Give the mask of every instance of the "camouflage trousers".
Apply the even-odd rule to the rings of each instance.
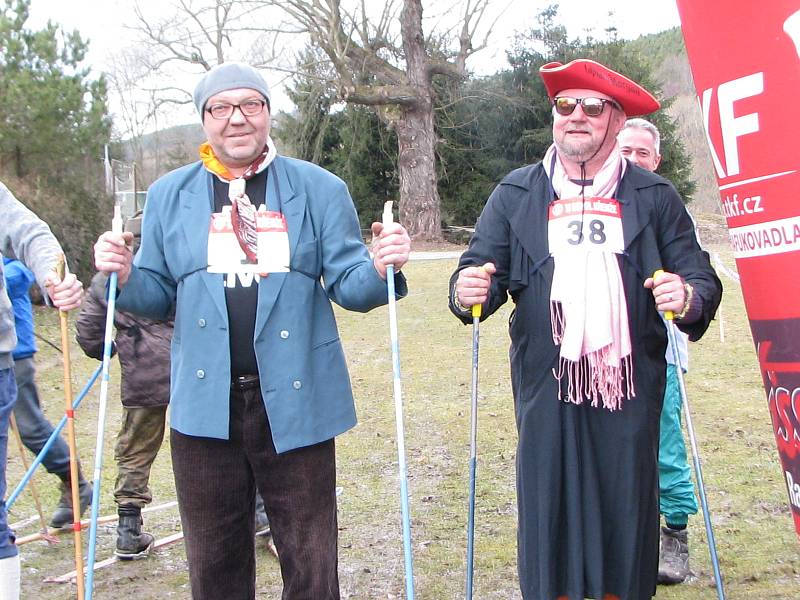
[[[152,499],[149,483],[151,468],[161,446],[164,436],[167,405],[154,407],[123,408],[122,426],[118,435],[115,450],[115,459],[117,463],[117,478],[114,492],[115,502],[119,505],[131,505],[141,508],[150,503]]]

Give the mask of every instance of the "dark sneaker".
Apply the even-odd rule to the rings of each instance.
[[[668,527],[661,527],[658,579],[658,584],[676,584],[684,582],[690,573],[689,564],[688,535],[687,530],[674,530]]]

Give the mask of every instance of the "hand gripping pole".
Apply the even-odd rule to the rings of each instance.
[[[712,565],[715,581],[718,600],[725,600],[725,596],[716,547],[714,534],[704,484],[696,437],[691,416],[682,367],[678,350],[674,320],[674,315],[672,311],[665,311],[664,314],[669,342],[672,349],[673,358],[677,373],[682,401],[684,415],[691,446],[693,464],[699,492]],[[653,276],[654,281],[663,274],[664,270],[657,270]]]
[[[466,584],[466,600],[472,600],[473,594],[473,567],[474,545],[474,525],[476,486],[477,448],[477,423],[478,401],[478,371],[479,349],[479,327],[482,310],[482,304],[476,304],[471,307],[471,312],[473,320],[472,365],[470,440],[469,491],[469,503],[467,533],[467,561]]]
[[[394,265],[388,265],[386,274],[387,282],[391,345],[393,368],[393,385],[395,409],[399,476],[400,482],[402,524],[406,583],[406,600],[413,600],[414,594],[413,562],[412,555],[409,506],[406,460],[405,453],[403,407],[399,353],[394,274]],[[389,201],[384,204],[383,220],[384,226],[393,222],[392,207],[393,202]]]
[[[100,396],[98,411],[93,490],[91,510],[90,531],[86,581],[87,600],[91,600],[93,592],[94,570],[96,554],[96,542],[100,499],[101,475],[103,460],[105,424],[107,407],[109,376],[109,369],[111,357],[115,307],[117,292],[117,272],[112,272],[109,278],[105,329]],[[122,234],[122,222],[120,206],[116,203],[114,209],[114,216],[112,220],[112,232]]]

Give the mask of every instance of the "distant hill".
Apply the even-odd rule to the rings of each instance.
[[[137,186],[144,190],[157,178],[169,171],[194,161],[198,159],[197,148],[206,139],[202,128],[199,123],[195,124],[175,126],[144,135],[138,140],[125,140],[117,145],[115,158],[137,162]]]

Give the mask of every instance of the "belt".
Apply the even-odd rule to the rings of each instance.
[[[260,387],[260,380],[258,375],[238,375],[231,378],[231,389],[236,390],[246,390]]]

